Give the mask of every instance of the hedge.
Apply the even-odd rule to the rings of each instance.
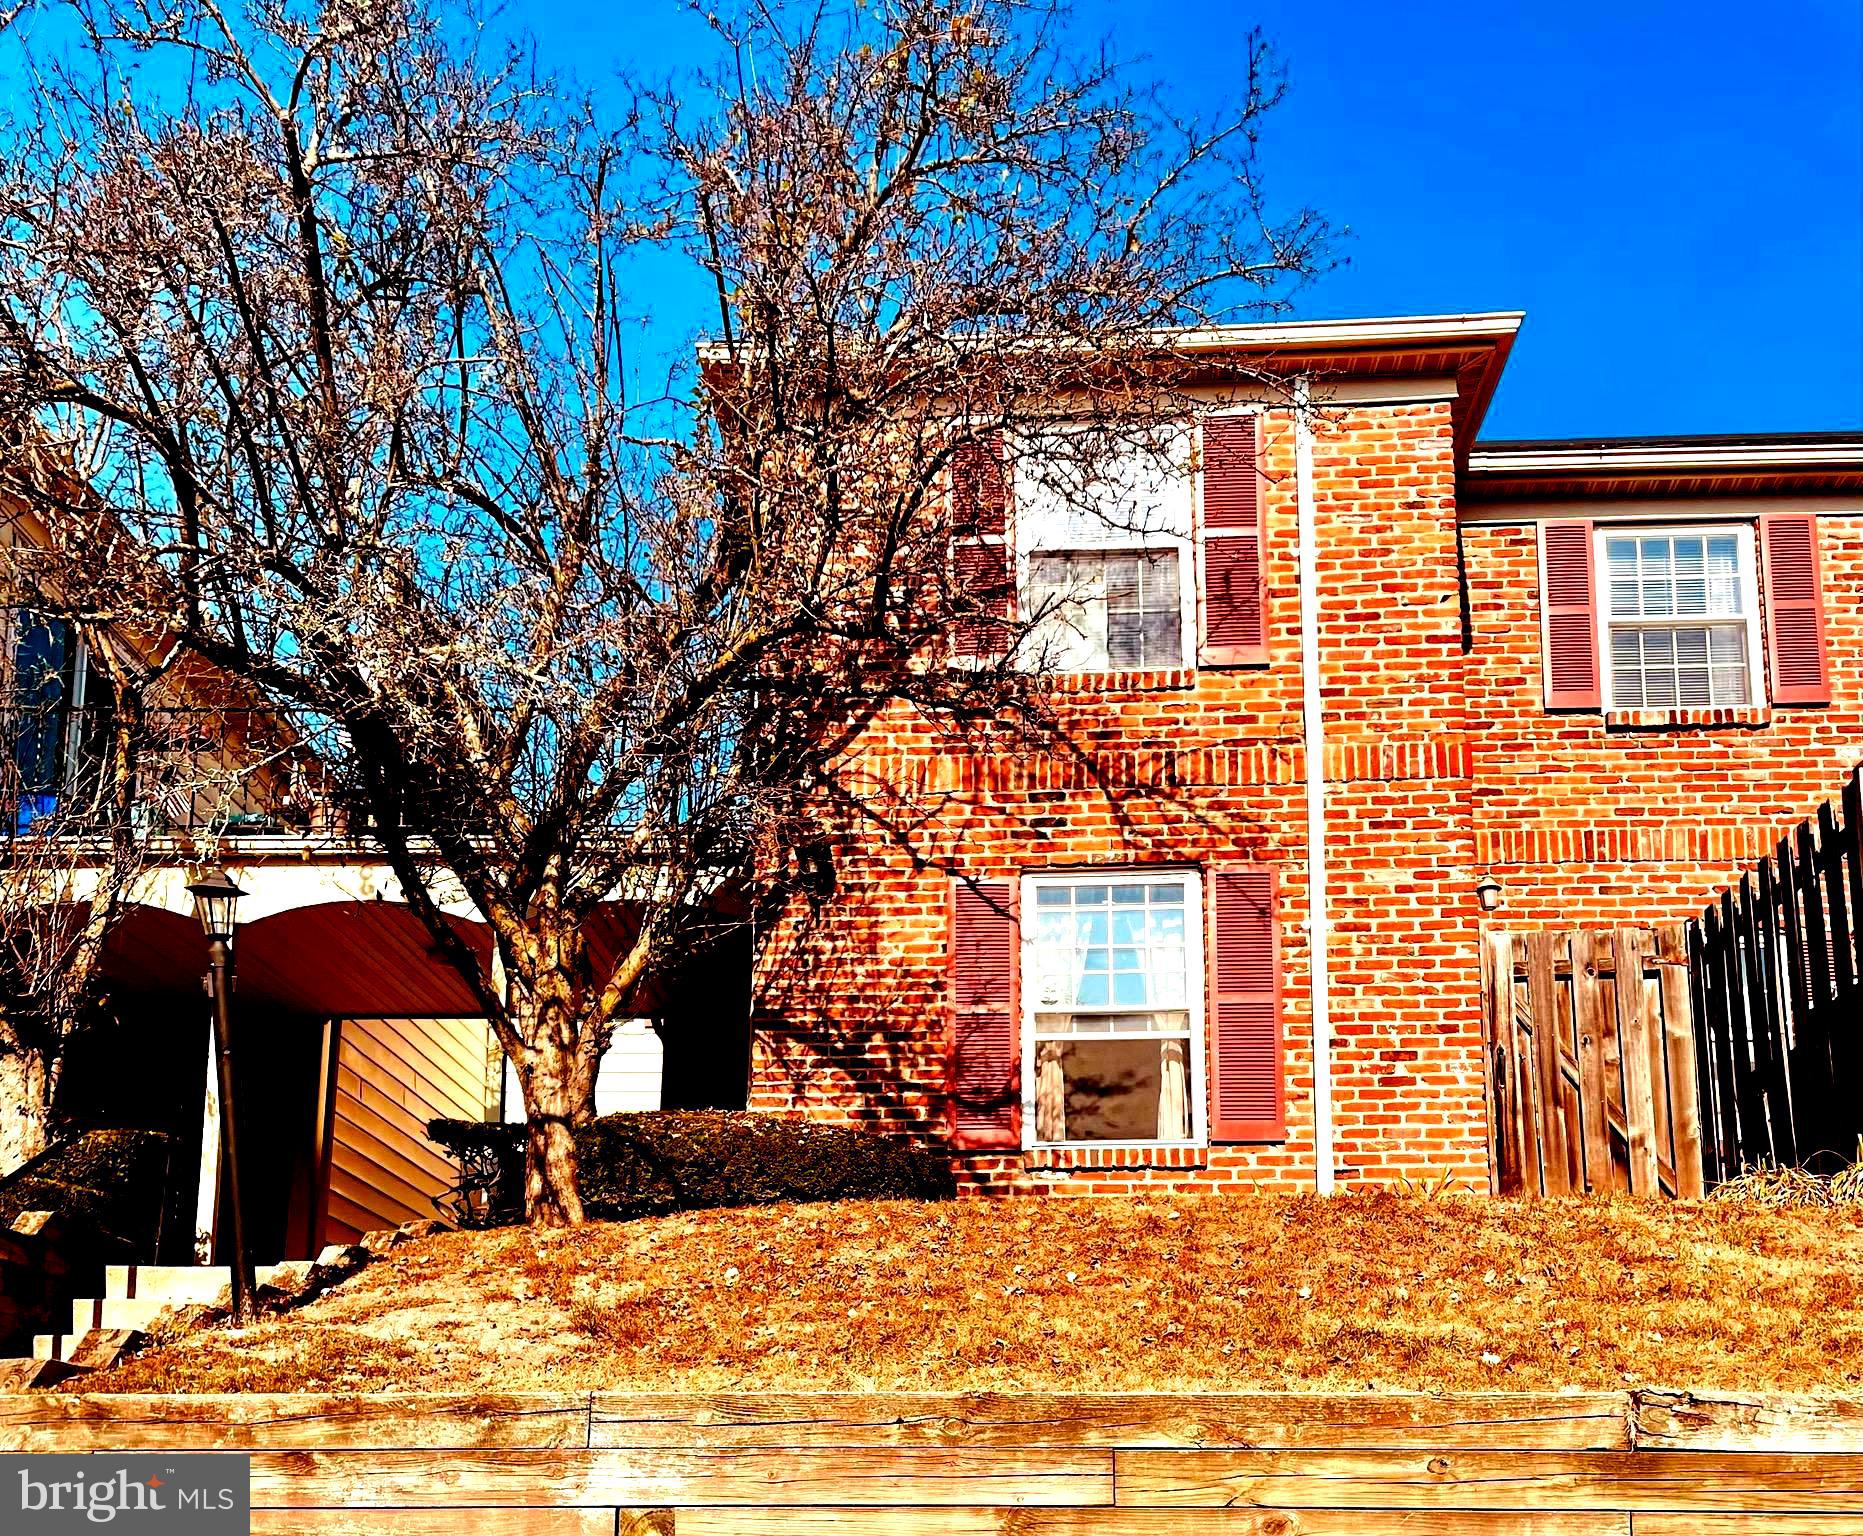
[[[141,1129],[93,1129],[56,1144],[0,1180],[0,1230],[8,1227],[23,1211],[48,1210],[60,1216],[74,1240],[153,1259],[170,1169],[170,1140],[164,1133]]]
[[[576,1130],[580,1189],[588,1215],[598,1219],[626,1219],[681,1210],[844,1199],[939,1199],[955,1193],[949,1164],[943,1157],[902,1138],[796,1118],[735,1111],[683,1110],[617,1114],[599,1118]],[[521,1219],[523,1125],[435,1121],[427,1135],[477,1174],[487,1197],[476,1209],[461,1205],[470,1225],[494,1225]]]

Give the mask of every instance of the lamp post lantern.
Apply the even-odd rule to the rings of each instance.
[[[209,946],[209,972],[204,982],[213,1002],[213,1025],[218,1074],[220,1129],[226,1164],[226,1185],[230,1211],[232,1251],[232,1299],[235,1318],[243,1322],[253,1317],[255,1286],[250,1253],[246,1245],[235,1125],[230,1010],[233,964],[233,941],[237,918],[237,903],[244,893],[221,868],[200,871],[188,887]]]

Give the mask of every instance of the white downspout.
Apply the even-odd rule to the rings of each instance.
[[[1299,593],[1309,908],[1308,931],[1311,987],[1313,1111],[1316,1189],[1322,1196],[1334,1191],[1334,1140],[1329,999],[1327,888],[1324,833],[1325,823],[1324,729],[1321,707],[1321,662],[1318,633],[1317,535],[1313,483],[1312,413],[1309,378],[1303,374],[1294,381],[1295,470],[1298,524]]]

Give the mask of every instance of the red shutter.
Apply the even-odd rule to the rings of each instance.
[[[1008,488],[1001,435],[993,432],[980,442],[964,445],[955,454],[950,468],[953,607],[957,613],[952,644],[959,657],[977,657],[998,654],[1008,639],[1002,620],[1013,616],[1014,583],[1008,532]]]
[[[949,1081],[951,1144],[958,1149],[1012,1149],[1021,1147],[1021,1060],[1017,984],[1019,939],[1013,882],[971,882],[953,881],[950,948],[951,1010]]]
[[[1831,693],[1815,523],[1810,515],[1775,515],[1761,517],[1767,627],[1770,652],[1773,702],[1784,704],[1829,704]]]
[[[1594,575],[1592,524],[1589,520],[1542,522],[1540,530],[1542,634],[1545,707],[1551,710],[1597,710],[1602,708],[1599,632]]]
[[[1212,871],[1213,933],[1211,1063],[1212,1093],[1211,1139],[1216,1142],[1256,1142],[1284,1140],[1285,1122],[1277,897],[1275,873],[1263,865],[1241,865]]]
[[[1202,424],[1203,555],[1205,630],[1200,660],[1204,666],[1265,665],[1269,662],[1266,625],[1265,542],[1259,483],[1256,418],[1252,415],[1210,416]]]

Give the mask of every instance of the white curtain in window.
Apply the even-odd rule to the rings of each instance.
[[[1037,1056],[1036,1107],[1037,1139],[1046,1142],[1059,1142],[1066,1138],[1066,1086],[1063,1065],[1064,1043],[1052,1041],[1040,1043]]]
[[[1190,1135],[1188,1076],[1188,1057],[1186,1042],[1179,1040],[1162,1041],[1157,1137],[1161,1140],[1188,1140]]]

